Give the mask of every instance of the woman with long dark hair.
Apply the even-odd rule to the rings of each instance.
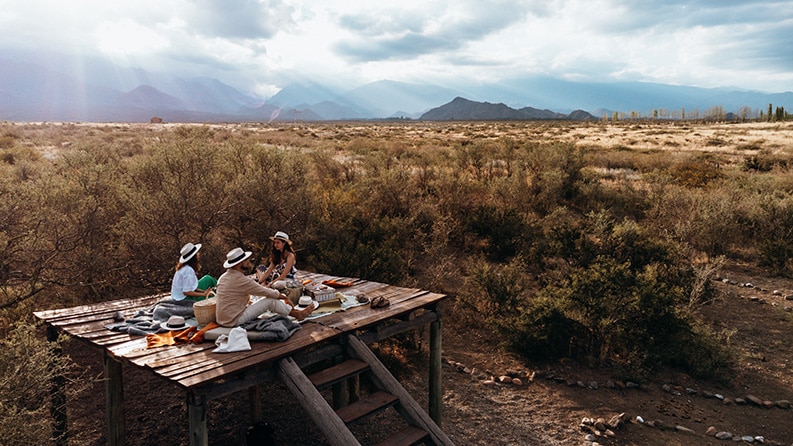
[[[296,255],[292,245],[289,235],[279,230],[271,239],[273,243],[268,266],[260,265],[257,269],[257,278],[260,284],[278,289],[282,289],[286,287],[289,280],[294,280],[297,269],[295,265],[296,261]]]

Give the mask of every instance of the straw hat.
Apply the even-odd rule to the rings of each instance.
[[[299,304],[295,307],[298,309],[302,309],[313,305],[315,309],[319,306],[319,303],[314,301],[311,297],[311,296],[304,295],[299,298],[298,303]]]
[[[202,247],[201,243],[195,244],[188,242],[181,248],[180,252],[180,256],[179,263],[185,263],[191,259],[198,251]]]
[[[252,251],[245,251],[241,248],[237,247],[227,253],[227,260],[223,263],[224,268],[231,268],[240,263],[252,255]]]
[[[183,329],[187,327],[184,317],[175,315],[174,315],[169,318],[167,322],[163,322],[160,326],[165,329],[170,330],[174,330]]]
[[[270,240],[280,240],[287,243],[291,245],[292,243],[287,233],[281,231],[277,231],[274,236],[270,237]]]

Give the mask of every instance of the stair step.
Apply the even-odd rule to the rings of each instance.
[[[390,393],[382,391],[377,391],[351,404],[338,409],[336,412],[344,423],[348,424],[365,417],[381,411],[397,403],[399,398]]]
[[[378,446],[411,446],[421,441],[429,438],[429,433],[415,426],[408,425],[407,427],[392,434],[387,438],[376,445]]]
[[[335,365],[328,368],[312,374],[308,376],[309,380],[319,389],[321,390],[346,379],[359,374],[369,369],[369,365],[364,362],[356,359],[350,359]]]

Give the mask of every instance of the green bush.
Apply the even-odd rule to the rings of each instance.
[[[529,283],[526,276],[526,264],[522,258],[514,258],[506,265],[496,265],[483,260],[472,263],[472,267],[468,270],[465,289],[458,297],[458,307],[464,311],[470,311],[483,318],[485,323],[491,325],[518,313],[525,300],[524,292],[528,289]]]
[[[700,376],[719,376],[728,364],[718,361],[709,361],[698,368],[692,366],[689,352],[679,348],[677,340],[693,338],[696,326],[683,315],[696,281],[694,271],[679,259],[673,246],[653,239],[634,222],[615,222],[605,213],[591,215],[578,227],[554,233],[567,235],[561,238],[556,252],[549,248],[544,255],[555,254],[563,258],[565,262],[546,262],[557,267],[547,273],[542,288],[521,306],[520,314],[499,321],[497,326],[510,348],[525,355],[568,356],[580,359],[594,366],[612,366],[635,378],[641,378],[664,366],[683,366]]]
[[[489,261],[500,262],[507,261],[521,252],[526,252],[532,236],[530,226],[526,223],[518,210],[504,206],[481,205],[476,207],[471,215],[466,219],[469,230],[477,236],[486,240],[485,253]]]
[[[527,143],[517,154],[517,160],[515,164],[519,167],[519,183],[525,185],[524,190],[517,190],[516,202],[522,202],[527,204],[529,209],[541,215],[546,215],[556,208],[570,203],[577,197],[582,176],[581,169],[583,165],[584,153],[583,149],[571,143]]]
[[[762,266],[769,268],[774,274],[790,276],[793,272],[793,194],[777,191],[776,193],[767,195],[757,201],[754,214],[749,217],[751,223],[750,227],[754,228],[754,239],[758,246],[759,262]]]

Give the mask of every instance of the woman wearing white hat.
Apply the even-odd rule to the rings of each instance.
[[[252,251],[245,251],[241,248],[235,248],[227,254],[227,259],[223,266],[228,270],[219,277],[216,292],[216,320],[219,325],[226,327],[235,327],[251,321],[267,311],[271,311],[277,314],[293,316],[298,320],[303,320],[314,310],[314,306],[298,309],[291,305],[285,296],[276,290],[263,286],[245,274],[244,270],[249,270],[252,266],[250,259]],[[251,304],[251,296],[262,296],[263,298]]]
[[[203,276],[200,280],[197,277],[197,271],[200,271],[199,251],[203,244],[194,244],[189,242],[180,249],[180,257],[175,269],[175,273],[172,281],[171,294],[172,298],[177,301],[186,300],[203,300],[209,296],[217,282],[212,276],[208,275]]]
[[[269,265],[266,270],[262,264],[257,269],[257,278],[260,284],[266,285],[277,289],[286,287],[286,280],[294,280],[297,269],[295,265],[296,261],[296,255],[289,237],[285,232],[279,231],[269,238],[273,241],[273,245],[269,260]]]

